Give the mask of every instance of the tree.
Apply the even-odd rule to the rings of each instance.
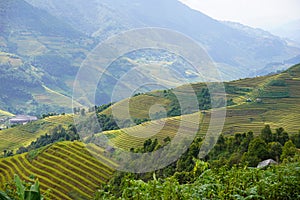
[[[242,153],[247,151],[249,147],[249,145],[252,140],[254,136],[253,132],[251,131],[249,131],[244,138],[240,146],[240,152]]]
[[[276,132],[274,137],[274,141],[276,141],[280,143],[282,145],[283,145],[289,140],[289,136],[287,132],[285,132],[283,128],[280,128],[276,129]]]
[[[85,109],[84,108],[80,110],[80,114],[81,116],[85,116]]]
[[[256,166],[258,163],[259,162],[268,158],[269,156],[268,150],[267,149],[267,145],[265,141],[259,137],[257,137],[251,141],[249,145],[248,152],[244,154],[242,160],[245,162],[249,162],[249,165],[252,166]]]
[[[261,133],[260,137],[267,143],[272,142],[273,140],[273,135],[271,129],[269,125],[266,125],[261,131]]]
[[[267,159],[269,155],[268,156],[267,146],[266,142],[265,142],[260,138],[256,138],[252,140],[249,145],[249,149],[248,152],[252,155],[254,155],[261,159]]]
[[[298,133],[291,136],[291,140],[292,140],[296,147],[296,148],[300,148],[300,130]]]
[[[280,157],[282,161],[285,159],[289,159],[293,157],[296,153],[297,151],[296,147],[290,139],[289,141],[288,141],[285,143],[283,148],[282,151],[281,157]]]
[[[278,142],[272,142],[268,144],[268,150],[270,158],[271,158],[277,161],[278,162],[279,162],[281,154],[282,154],[282,145]]]

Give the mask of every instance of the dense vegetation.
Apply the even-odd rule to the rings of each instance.
[[[37,140],[32,142],[29,146],[25,147],[20,147],[17,151],[16,153],[19,154],[23,153],[40,148],[56,142],[65,141],[71,141],[78,140],[80,139],[78,134],[74,125],[69,125],[67,129],[67,130],[60,125],[53,129],[48,133],[39,137]]]
[[[135,180],[129,177],[124,178],[120,190],[121,192],[119,196],[115,196],[111,191],[111,186],[107,186],[107,189],[97,191],[96,195],[96,199],[150,199],[152,200],[163,199],[237,199],[241,200],[252,199],[260,200],[267,199],[271,200],[290,199],[292,200],[300,198],[300,161],[298,157],[298,160],[294,162],[281,164],[277,166],[272,166],[264,170],[246,167],[234,167],[229,169],[225,166],[219,168],[209,169],[206,162],[200,162],[201,169],[193,183],[181,184],[178,181],[174,176],[164,179],[156,178],[154,173],[153,180],[146,182],[139,180]]]
[[[14,177],[12,172],[19,173],[24,180],[31,180],[26,177],[34,173],[37,178],[41,178],[42,191],[46,192],[47,188],[54,188],[52,197],[79,199],[79,196],[90,199],[98,186],[102,188],[95,193],[95,199],[206,199],[299,199],[299,185],[300,153],[298,149],[300,145],[300,132],[295,134],[289,134],[280,127],[273,132],[267,124],[262,130],[260,135],[256,136],[250,131],[246,133],[229,136],[221,135],[213,150],[202,160],[198,160],[198,154],[203,141],[201,137],[196,137],[185,153],[175,162],[165,168],[152,172],[140,174],[117,172],[110,178],[113,170],[103,163],[112,162],[103,157],[101,163],[97,161],[100,173],[96,176],[101,177],[100,182],[90,178],[85,180],[81,175],[87,173],[80,170],[79,165],[84,169],[90,168],[91,173],[95,173],[96,165],[91,164],[97,160],[91,156],[102,156],[98,153],[88,152],[82,144],[77,142],[63,142],[37,149],[42,146],[56,141],[65,140],[68,134],[74,135],[75,131],[72,125],[66,129],[59,127],[53,129],[53,136],[42,136],[25,149],[31,151],[26,154],[17,155],[0,161],[2,185],[4,180],[12,180],[8,177]],[[139,148],[131,148],[130,151],[143,153],[155,151],[171,141],[171,137],[166,137],[162,143],[155,139],[149,139],[145,141],[143,146]],[[260,161],[271,158],[281,164],[261,169],[255,168]],[[94,189],[90,189],[80,183],[80,190],[72,187],[78,180],[84,181]],[[64,195],[61,191],[72,189],[70,194]],[[67,180],[57,186],[54,185],[58,180]],[[65,171],[69,178],[60,171]],[[62,163],[56,167],[55,162]],[[132,161],[132,165],[139,164]],[[109,180],[108,184],[102,180]],[[89,163],[90,167],[83,164]],[[59,179],[53,175],[58,175]]]
[[[31,177],[29,182],[23,181],[22,181],[18,175],[14,175],[14,180],[9,183],[5,186],[5,192],[0,192],[0,199],[3,200],[16,200],[14,199],[23,200],[46,200],[50,199],[49,196],[50,190],[49,190],[43,194],[41,194],[40,189],[40,185],[38,180]]]
[[[104,185],[102,190],[97,191],[98,199],[114,198],[137,199],[197,199],[201,198],[242,199],[247,197],[250,199],[281,199],[285,197],[292,199],[299,197],[300,193],[294,193],[295,188],[299,187],[299,168],[295,170],[295,166],[299,166],[300,162],[300,153],[296,147],[300,148],[300,132],[296,134],[290,135],[285,132],[283,128],[276,129],[275,133],[272,132],[270,126],[266,125],[262,130],[260,135],[255,137],[251,131],[247,133],[230,136],[221,135],[215,147],[204,160],[198,160],[198,154],[203,141],[199,137],[195,139],[188,149],[176,162],[165,168],[154,172],[155,178],[152,173],[134,174],[121,172],[117,172],[108,185]],[[151,152],[161,147],[157,140],[150,139],[145,142],[143,147],[138,149],[130,149],[134,152]],[[270,168],[265,171],[255,168],[259,162],[271,158],[282,164]],[[165,145],[169,142],[171,138],[165,138]],[[132,165],[138,164],[133,161]]]

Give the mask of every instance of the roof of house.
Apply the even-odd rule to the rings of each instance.
[[[24,115],[18,115],[8,121],[11,123],[20,123],[32,121],[36,121],[37,119],[38,118],[34,116]]]
[[[272,164],[279,164],[277,162],[272,159],[268,159],[266,160],[265,160],[261,162],[257,165],[257,168],[262,168],[268,166]]]

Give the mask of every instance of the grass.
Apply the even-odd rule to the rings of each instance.
[[[79,142],[60,142],[49,146],[42,151],[31,161],[28,160],[28,153],[0,159],[0,186],[4,186],[5,182],[11,181],[14,174],[19,174],[23,180],[29,180],[28,176],[33,175],[40,180],[42,192],[48,189],[51,189],[51,199],[91,199],[95,190],[103,183],[107,182],[115,170],[104,164],[107,161],[102,161],[101,159],[97,159],[86,149],[85,145]],[[94,150],[93,154],[98,154],[100,153]]]

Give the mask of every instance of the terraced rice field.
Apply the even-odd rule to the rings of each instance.
[[[107,136],[111,145],[121,149],[128,150],[133,147],[138,148],[142,147],[146,139],[158,139],[158,143],[163,143],[163,140],[168,137],[172,138],[176,135],[180,134],[187,137],[191,136],[197,133],[201,127],[199,125],[203,119],[203,114],[196,113],[194,114],[188,115],[157,120],[149,122],[144,123],[140,125],[132,127],[119,130],[111,131],[107,131],[100,134],[99,135],[103,134]]]
[[[153,105],[158,104],[165,106],[167,106],[170,102],[169,100],[155,96],[145,95],[140,95],[135,97],[128,99],[123,100],[115,104],[102,112],[102,114],[110,115],[113,112],[118,114],[117,118],[120,119],[126,119],[128,118],[127,114],[129,109],[129,113],[132,118],[137,118],[141,119],[145,118],[149,118],[149,110]]]
[[[228,99],[232,98],[236,105],[227,107],[227,114],[222,133],[226,134],[241,133],[252,130],[256,134],[260,134],[261,129],[267,124],[271,125],[272,129],[283,127],[288,133],[297,133],[300,129],[300,86],[300,66],[298,65],[283,73],[270,76],[239,80],[227,83],[229,86],[241,88],[237,93],[231,93],[227,95]],[[177,132],[179,125],[179,118],[176,117],[148,122],[134,127],[113,131],[104,132],[108,137],[113,145],[121,148],[128,149],[132,147],[141,147],[146,139],[151,138],[157,138],[161,143],[164,138],[168,137],[172,138]],[[201,117],[201,127],[199,133],[201,135],[205,135],[209,126],[211,118],[211,114],[209,110]],[[144,95],[132,98],[132,103],[138,104],[128,109],[143,108],[147,108],[140,102],[148,102],[143,100],[149,99]],[[188,97],[191,91],[185,90],[185,86],[178,87],[176,92],[184,92]],[[164,126],[160,131],[153,128],[158,126],[159,121],[166,121]],[[192,85],[195,90],[202,90],[204,83]],[[253,102],[246,102],[246,98],[251,98]],[[256,98],[261,98],[261,102],[256,102]],[[152,132],[157,134],[147,137]],[[283,85],[277,85],[273,83],[281,83]],[[155,97],[153,97],[152,102],[155,102]],[[156,91],[150,94],[158,94]],[[145,114],[147,109],[142,112]],[[160,100],[157,102],[164,102]],[[191,119],[187,118],[187,121]],[[188,115],[193,116],[194,114]]]
[[[8,129],[7,129],[0,131],[0,154],[2,154],[4,149],[15,150],[22,146],[26,146],[30,144],[30,143],[35,140],[40,136],[50,132],[50,130],[59,125],[61,125],[65,127],[72,123],[73,119],[72,115],[63,115],[59,116],[54,116],[43,119],[33,122],[29,123],[25,125],[21,125]]]
[[[21,178],[21,179],[29,181],[29,176],[32,175],[40,180],[42,193],[49,189],[51,190],[51,199],[65,200],[80,199],[92,199],[94,193],[100,185],[107,182],[115,170],[104,163],[108,162],[107,158],[102,157],[99,148],[95,148],[93,154],[99,156],[96,158],[88,151],[82,143],[78,142],[60,142],[62,143],[57,143],[50,146],[40,153],[36,158],[31,161],[28,160],[27,153],[7,158],[0,159],[0,188],[5,183],[11,181],[13,178],[14,174],[18,174]],[[110,166],[115,165],[110,160]]]

